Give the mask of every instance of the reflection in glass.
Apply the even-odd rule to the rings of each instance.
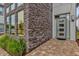
[[[10,26],[11,30],[11,34],[13,34],[14,36],[15,32],[15,14],[13,15],[11,15],[11,25]]]
[[[76,13],[77,17],[76,22],[76,35],[78,40],[79,38],[79,7],[78,5],[76,10],[77,12]]]
[[[11,7],[7,7],[6,9],[6,13],[10,12],[9,11],[9,8]]]
[[[18,11],[18,34],[19,36],[23,36],[24,34],[24,11],[20,11],[19,13]]]
[[[9,29],[10,25],[9,17],[7,17],[7,21],[6,28],[6,32],[9,33]]]
[[[15,8],[15,3],[12,3],[11,6],[11,10],[14,10]]]

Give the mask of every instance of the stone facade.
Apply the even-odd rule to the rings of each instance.
[[[28,50],[32,50],[34,48],[38,46],[52,37],[51,33],[52,35],[52,30],[51,23],[52,25],[51,21],[52,22],[51,18],[52,19],[51,15],[52,16],[51,14],[52,10],[51,11],[52,7],[51,9],[51,4],[45,3],[32,3],[34,4],[30,3],[28,4],[24,3],[22,7],[21,5],[20,7],[15,9],[14,11],[9,13],[9,14],[14,13],[16,14],[16,36],[17,34],[17,14],[16,13],[21,10],[24,10],[24,28],[25,32],[24,35],[25,33],[24,37],[27,42],[27,48]],[[5,19],[6,21],[6,17],[5,15]]]
[[[50,9],[50,5],[48,4],[29,4],[29,8],[30,6],[29,11],[29,30],[30,28],[29,33],[29,47],[32,48],[37,46],[47,40],[51,38],[51,28],[50,17],[49,19],[50,15],[49,15],[51,11]]]
[[[26,40],[28,41],[28,49],[32,49],[38,46],[39,45],[44,42],[51,38],[51,32],[52,30],[51,30],[51,13],[50,12],[51,12],[51,4],[40,4],[40,3],[39,4],[28,4],[28,6],[26,7],[27,9],[25,9],[27,13],[26,14],[28,15],[28,17],[26,15],[27,19],[25,20],[27,24],[25,28],[26,28],[27,31],[26,32],[27,35],[26,36],[29,39]],[[29,9],[27,10],[27,9]],[[28,12],[27,11],[28,11]],[[27,27],[27,28],[26,28]]]

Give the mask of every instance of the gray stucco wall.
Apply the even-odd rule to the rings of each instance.
[[[27,43],[28,44],[28,49],[32,49],[40,45],[42,43],[48,40],[51,39],[52,36],[52,27],[51,27],[51,5],[50,4],[45,4],[46,3],[28,4],[26,5],[26,9],[25,9],[26,11],[25,11],[25,14],[26,16],[25,16],[25,21],[26,23],[25,24],[26,27],[25,27],[26,29],[25,29],[26,33],[25,33],[26,34],[25,37],[27,37],[25,38],[28,41]],[[27,38],[27,39],[26,38]]]
[[[77,20],[75,19],[75,13],[77,12],[75,10],[76,9],[76,4],[75,3],[54,3],[52,8],[53,8],[53,19],[52,20],[53,20],[53,38],[56,38],[56,19],[54,18],[55,15],[64,14],[64,13],[69,13],[70,14],[70,17],[69,18],[71,19],[67,20],[67,23],[70,21],[70,25],[67,24],[67,26],[68,28],[67,28],[67,33],[70,33],[70,40],[75,40],[76,39],[76,34],[75,33],[76,32],[76,28],[75,28],[75,21]],[[72,18],[74,18],[75,21],[74,22],[72,22]],[[70,26],[69,28],[68,26]],[[68,30],[68,29],[70,29]],[[73,30],[72,30],[73,29]],[[69,32],[70,31],[70,32]],[[67,37],[68,37],[68,36]]]

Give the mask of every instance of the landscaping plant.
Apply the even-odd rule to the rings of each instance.
[[[0,46],[4,49],[11,55],[19,56],[23,55],[26,49],[26,43],[24,39],[22,38],[14,39],[16,38],[9,37],[8,35],[4,35],[0,37]]]

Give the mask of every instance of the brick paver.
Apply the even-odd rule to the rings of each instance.
[[[25,55],[28,56],[55,56],[53,55],[58,56],[79,56],[79,48],[76,42],[75,41],[67,40],[54,40],[52,39],[43,44],[38,47],[29,53]],[[0,48],[0,56],[9,56],[9,55],[4,49]]]
[[[76,42],[75,41],[67,40],[54,40],[52,39],[48,41],[35,49],[26,55],[27,56],[55,56],[53,55],[58,56],[75,56],[79,55],[79,48]]]
[[[9,55],[4,49],[0,48],[0,56],[9,56]]]

